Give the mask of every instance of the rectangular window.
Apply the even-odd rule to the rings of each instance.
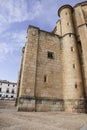
[[[52,52],[48,51],[48,58],[50,59],[54,59],[54,52]]]
[[[14,89],[12,89],[12,93],[14,94]]]
[[[1,87],[0,89],[0,93],[2,91]]]
[[[7,88],[6,93],[9,93],[9,89],[8,90]]]

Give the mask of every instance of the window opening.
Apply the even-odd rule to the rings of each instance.
[[[67,25],[69,25],[69,22],[67,22]]]
[[[74,50],[74,48],[72,46],[71,49],[72,53]]]
[[[77,88],[77,84],[75,84],[75,88]]]
[[[50,59],[54,59],[54,52],[52,52],[48,51],[48,58]]]
[[[7,88],[6,93],[9,93],[9,89],[8,90]]]
[[[0,88],[0,93],[2,90],[2,88]]]
[[[45,74],[44,78],[44,82],[48,81],[47,80],[47,76]]]
[[[14,90],[12,90],[12,93],[14,93]]]
[[[69,37],[71,37],[71,34],[69,34]]]
[[[75,65],[74,63],[73,66],[74,70],[76,66]]]

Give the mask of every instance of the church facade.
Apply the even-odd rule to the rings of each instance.
[[[73,7],[69,5],[65,5],[61,7],[58,11],[58,16],[59,14],[60,19],[57,21],[56,26],[52,32],[43,31],[36,27],[30,26],[29,27],[27,33],[26,43],[25,46],[22,51],[22,56],[19,75],[18,82],[17,98],[16,103],[17,107],[19,111],[41,111],[39,112],[48,111],[57,111],[78,112],[86,112],[87,106],[86,104],[87,100],[87,2],[83,2],[78,4]]]

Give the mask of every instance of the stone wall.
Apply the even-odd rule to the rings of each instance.
[[[87,2],[83,2],[79,4],[72,8],[70,5],[65,5],[60,8],[58,12],[60,19],[56,24],[56,26],[53,32],[47,32],[39,29],[39,28],[31,26],[30,25],[28,29],[27,40],[24,53],[23,58],[22,68],[20,78],[21,76],[20,85],[19,95],[18,102],[18,110],[27,111],[60,111],[81,112],[85,112],[87,107],[86,103],[87,91],[87,16]]]

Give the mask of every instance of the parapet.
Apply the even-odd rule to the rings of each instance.
[[[60,12],[65,8],[69,8],[73,13],[73,9],[72,6],[67,4],[68,5],[65,5],[61,6],[58,10],[58,16],[60,16]]]
[[[78,6],[82,6],[87,5],[87,1],[86,1],[79,3],[74,6],[74,8]]]
[[[40,30],[40,28],[32,25],[29,25],[27,30],[27,34],[29,29],[30,28],[34,28]]]

